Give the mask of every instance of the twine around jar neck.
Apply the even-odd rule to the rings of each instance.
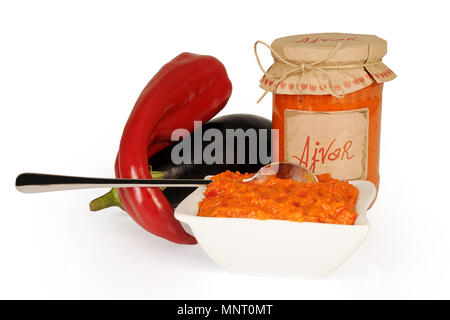
[[[305,63],[303,62],[299,64],[293,63],[283,58],[268,44],[259,40],[254,43],[254,50],[256,59],[259,66],[262,71],[267,78],[275,81],[271,84],[257,101],[258,104],[266,95],[269,92],[280,83],[291,75],[308,71],[312,71],[320,87],[325,87],[328,93],[338,98],[342,98],[346,95],[343,91],[338,93],[330,83],[331,81],[330,76],[327,71],[333,69],[342,69],[363,68],[373,66],[380,63],[382,60],[367,64],[367,63],[343,65],[319,65],[330,58],[335,55],[338,50],[342,45],[342,43],[338,43],[330,53],[325,57],[311,63]],[[279,75],[269,75],[267,71],[263,67],[257,52],[257,44],[262,44],[270,50],[274,57],[280,61],[291,70]],[[315,71],[319,71],[324,74],[328,82],[327,86],[324,86],[317,75]]]

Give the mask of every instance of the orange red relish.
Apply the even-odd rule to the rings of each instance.
[[[213,182],[209,184],[205,192],[205,197],[199,204],[199,211],[198,216],[211,217],[270,219],[276,219],[300,222],[313,222],[350,225],[354,224],[357,217],[355,206],[358,194],[358,189],[347,182],[334,179],[328,174],[318,175],[319,183],[305,182],[300,183],[289,179],[281,179],[270,176],[265,182],[243,182],[243,179],[249,178],[255,174],[244,174],[227,171],[213,177]]]

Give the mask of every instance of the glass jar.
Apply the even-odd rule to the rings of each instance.
[[[273,94],[273,107],[272,124],[273,128],[279,130],[279,161],[286,161],[294,162],[296,158],[285,158],[284,149],[285,141],[284,132],[284,114],[286,109],[299,110],[314,112],[325,112],[329,113],[338,111],[357,110],[364,106],[368,109],[368,116],[369,120],[368,127],[367,174],[357,178],[364,178],[372,182],[378,189],[379,183],[379,169],[380,137],[382,94],[383,84],[374,83],[365,88],[349,94],[342,98],[337,98],[331,95],[295,95]],[[299,164],[302,164],[318,173],[312,162],[313,157],[313,153],[310,148],[310,155],[309,159],[302,158],[298,159]],[[353,154],[349,154],[348,157],[352,157]],[[310,141],[310,145],[315,143]],[[345,154],[344,159],[348,156]],[[342,161],[342,153],[340,157]],[[336,152],[336,149],[331,151]]]
[[[266,92],[273,91],[273,129],[279,129],[279,161],[285,161],[299,164],[308,168],[317,174],[330,173],[332,177],[343,180],[367,180],[373,183],[378,190],[380,177],[379,170],[381,111],[383,83],[395,78],[395,74],[380,61],[386,52],[386,42],[376,36],[345,34],[313,34],[287,37],[275,40],[270,47],[275,62],[262,79],[261,86]]]

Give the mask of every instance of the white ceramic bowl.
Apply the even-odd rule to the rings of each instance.
[[[350,257],[367,235],[370,228],[366,215],[366,211],[376,194],[375,186],[371,183],[366,181],[353,181],[352,184],[360,190],[356,206],[358,216],[355,225],[345,225],[314,223],[303,223],[280,220],[263,220],[240,218],[198,217],[198,203],[204,196],[205,187],[200,187],[179,204],[175,212],[176,219],[188,225],[200,245],[210,258],[230,272],[246,274],[284,276],[306,278],[320,278],[334,270]]]

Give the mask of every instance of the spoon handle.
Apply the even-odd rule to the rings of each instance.
[[[54,191],[96,188],[105,188],[114,187],[119,188],[142,187],[195,187],[209,184],[213,180],[193,179],[125,179],[103,178],[69,176],[34,173],[23,173],[17,176],[15,185],[18,191],[25,193],[36,193]]]

